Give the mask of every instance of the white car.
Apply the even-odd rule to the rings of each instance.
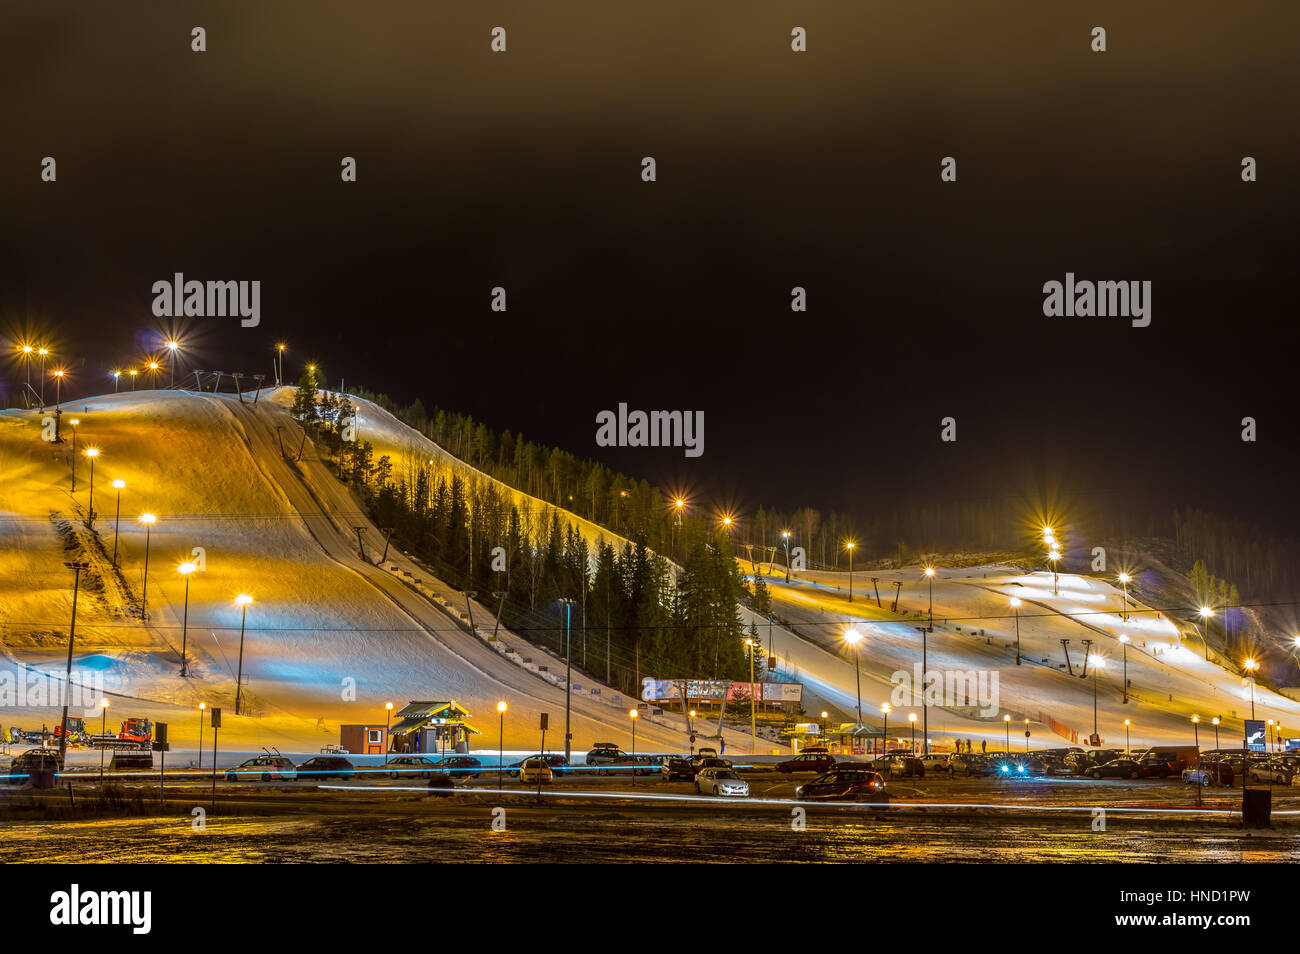
[[[695,780],[695,789],[697,793],[718,796],[725,796],[748,797],[750,793],[748,784],[733,770],[728,768],[706,768],[697,773]]]

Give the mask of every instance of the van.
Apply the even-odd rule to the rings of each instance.
[[[1198,764],[1200,760],[1199,746],[1192,746],[1157,746],[1150,748],[1138,757],[1138,761],[1144,764],[1165,763],[1169,765],[1171,775],[1181,775],[1184,770]]]

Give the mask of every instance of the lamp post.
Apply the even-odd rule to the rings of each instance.
[[[160,368],[158,361],[150,361],[147,366],[151,376],[151,388],[156,390],[156,385],[157,373]]]
[[[195,564],[190,562],[184,562],[177,568],[178,572],[182,574],[185,580],[185,590],[183,620],[182,663],[180,674],[184,677],[188,676],[187,661],[187,631],[188,609],[188,597],[190,576],[197,568]]]
[[[790,531],[784,530],[782,534],[785,552],[785,581],[788,585],[790,581],[790,566],[789,545]]]
[[[922,680],[923,724],[923,751],[925,755],[929,756],[928,741],[928,703],[926,699],[924,690],[928,682],[928,657],[927,638],[928,632],[933,631],[933,580],[936,572],[934,566],[927,566],[924,571],[929,585],[929,622],[923,633],[923,646],[922,663],[923,667]]]
[[[64,369],[56,369],[53,373],[56,380],[56,408],[61,405],[61,383],[64,376]]]
[[[253,602],[253,596],[246,594],[239,594],[234,602],[241,607],[241,619],[240,646],[238,660],[236,696],[236,715],[241,714],[242,689],[242,660],[244,652],[245,630],[247,606]]]
[[[1130,749],[1130,735],[1131,719],[1125,719],[1124,722],[1126,737],[1125,755],[1128,756]],[[1193,722],[1197,721],[1196,717],[1193,717]]]
[[[1030,719],[1026,718],[1024,719],[1025,729],[1025,750],[1028,754],[1030,747],[1029,739],[1030,741]]]
[[[109,705],[109,700],[105,697],[100,700],[99,705],[102,713],[101,736],[106,736],[106,716]],[[101,783],[103,782],[105,759],[105,753],[107,746],[101,746],[101,765],[99,778]]]
[[[277,386],[282,385],[283,359],[283,354],[286,347],[282,342],[277,345],[278,364],[276,367],[276,382]]]
[[[1190,718],[1194,728],[1194,742],[1199,751],[1199,725],[1200,719],[1199,715],[1195,714]]]
[[[75,627],[79,590],[79,580],[80,572],[84,569],[88,569],[88,563],[77,561],[64,564],[74,570],[74,594],[68,643],[67,664],[64,688],[64,701],[59,746],[59,755],[61,765],[66,754],[68,699],[70,694],[72,662],[75,638]]]
[[[34,351],[33,345],[24,345],[21,349],[26,369],[27,388],[30,390],[30,366],[31,356]]]
[[[1101,656],[1093,655],[1090,661],[1093,667],[1094,673],[1094,736],[1098,736],[1098,677],[1099,671],[1105,667],[1105,661]]]
[[[198,752],[199,756],[198,763],[198,768],[202,769],[201,760],[202,762],[203,744],[202,740],[203,732],[203,718],[206,707],[206,703],[201,701],[198,706],[199,712],[199,739]]]
[[[94,481],[94,466],[96,458],[100,455],[99,448],[91,447],[84,451],[85,456],[90,460],[89,497],[88,517],[87,515],[86,527],[92,530],[94,519],[93,497]]]
[[[862,724],[860,667],[858,651],[858,645],[862,638],[861,633],[853,627],[845,631],[843,638],[853,647],[855,663],[855,677],[857,689],[857,723]]]
[[[1219,746],[1219,726],[1221,722],[1221,717],[1216,716],[1211,719],[1215,734],[1215,749],[1218,750]]]
[[[750,693],[749,705],[751,712],[751,753],[756,755],[756,718],[755,711],[756,707],[754,673],[754,656],[756,644],[754,640],[747,638],[745,644],[749,650],[751,675],[750,682]]]
[[[131,369],[129,372],[131,378],[132,392],[136,391],[136,384],[138,373],[139,373],[137,369]]]
[[[387,765],[390,758],[388,758],[391,748],[391,716],[394,705],[390,700],[385,703],[386,719],[386,727],[384,741],[384,764]]]
[[[152,513],[144,513],[138,518],[139,522],[146,526],[146,549],[142,590],[142,621],[147,620],[147,578],[152,526],[156,523],[157,517]]]
[[[1054,591],[1054,595],[1059,595],[1058,580],[1058,565],[1061,555],[1058,550],[1054,549],[1049,553],[1048,559],[1052,566],[1054,582],[1053,581]]]
[[[1255,703],[1254,680],[1253,673],[1259,668],[1258,662],[1253,658],[1247,658],[1243,663],[1243,668],[1252,674],[1249,678],[1251,694],[1251,719],[1255,721]]]
[[[1121,582],[1123,589],[1123,607],[1122,618],[1124,622],[1128,622],[1128,614],[1127,585],[1131,580],[1131,576],[1126,572],[1121,572],[1118,576],[1119,582]]]
[[[72,465],[72,469],[71,492],[75,493],[76,485],[76,472],[77,466],[76,462],[77,456],[77,427],[80,422],[78,418],[71,418],[69,423],[73,430]]]
[[[115,529],[114,533],[113,564],[115,568],[117,566],[118,536],[120,525],[120,504],[121,492],[126,486],[125,481],[119,478],[112,481],[111,486],[117,491],[116,500]]]
[[[560,602],[564,605],[565,613],[565,647],[566,669],[565,692],[565,758],[567,764],[571,758],[571,611],[574,601],[569,598],[561,598]]]
[[[916,713],[912,712],[908,714],[908,721],[910,725],[911,735],[911,754],[915,757],[916,753],[915,732],[917,717]]]
[[[110,376],[114,379],[115,390],[115,394],[118,393],[119,387],[121,371],[115,370],[110,372]]]
[[[891,703],[886,702],[879,707],[883,717],[882,726],[882,757],[888,755],[887,743],[888,739],[887,728],[888,716],[892,709]]]
[[[38,349],[38,354],[41,359],[41,393],[40,395],[43,410],[45,406],[45,396],[44,391],[46,375],[46,361],[50,353],[49,349],[43,347]]]
[[[174,388],[175,384],[175,364],[179,343],[174,339],[166,342],[166,346],[170,354],[169,360],[170,372],[170,388]]]
[[[503,785],[503,749],[504,727],[504,715],[508,707],[506,701],[502,700],[498,702],[496,707],[499,714],[499,749],[498,772],[498,789],[501,793]]]
[[[1208,663],[1208,646],[1209,620],[1214,616],[1214,612],[1212,608],[1208,606],[1202,606],[1198,612],[1203,621],[1202,630],[1202,636],[1205,659]]]
[[[1013,608],[1015,613],[1016,647],[1016,664],[1021,666],[1021,648],[1019,622],[1019,609],[1023,601],[1018,597],[1014,596],[1010,598],[1010,604]]]
[[[1009,743],[1009,728],[1011,717],[1009,714],[1004,714],[1004,723],[1006,740],[1005,745],[1006,753],[1009,757],[1010,752]]]
[[[1117,639],[1121,644],[1123,652],[1123,704],[1127,704],[1127,646],[1130,642],[1130,638],[1125,634],[1120,634]]]
[[[856,545],[853,541],[846,542],[846,548],[848,552],[849,566],[848,595],[848,602],[853,603],[853,552]]]
[[[631,721],[632,733],[632,751],[630,754],[634,757],[632,768],[632,776],[633,784],[635,785],[638,773],[637,764],[635,761],[636,749],[636,726],[639,713],[637,708],[633,708],[629,710],[629,717]]]

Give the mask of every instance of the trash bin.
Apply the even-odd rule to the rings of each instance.
[[[1271,815],[1271,792],[1268,788],[1248,789],[1243,790],[1243,822],[1246,827],[1259,828],[1269,827]]]

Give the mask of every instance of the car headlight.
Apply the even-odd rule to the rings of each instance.
[[[1001,771],[1005,773],[1009,772],[1009,770],[1008,766],[1004,765],[1002,766],[1001,767]]]
[[[1026,772],[1026,767],[1022,765],[1018,767],[1018,771],[1022,773]]]

